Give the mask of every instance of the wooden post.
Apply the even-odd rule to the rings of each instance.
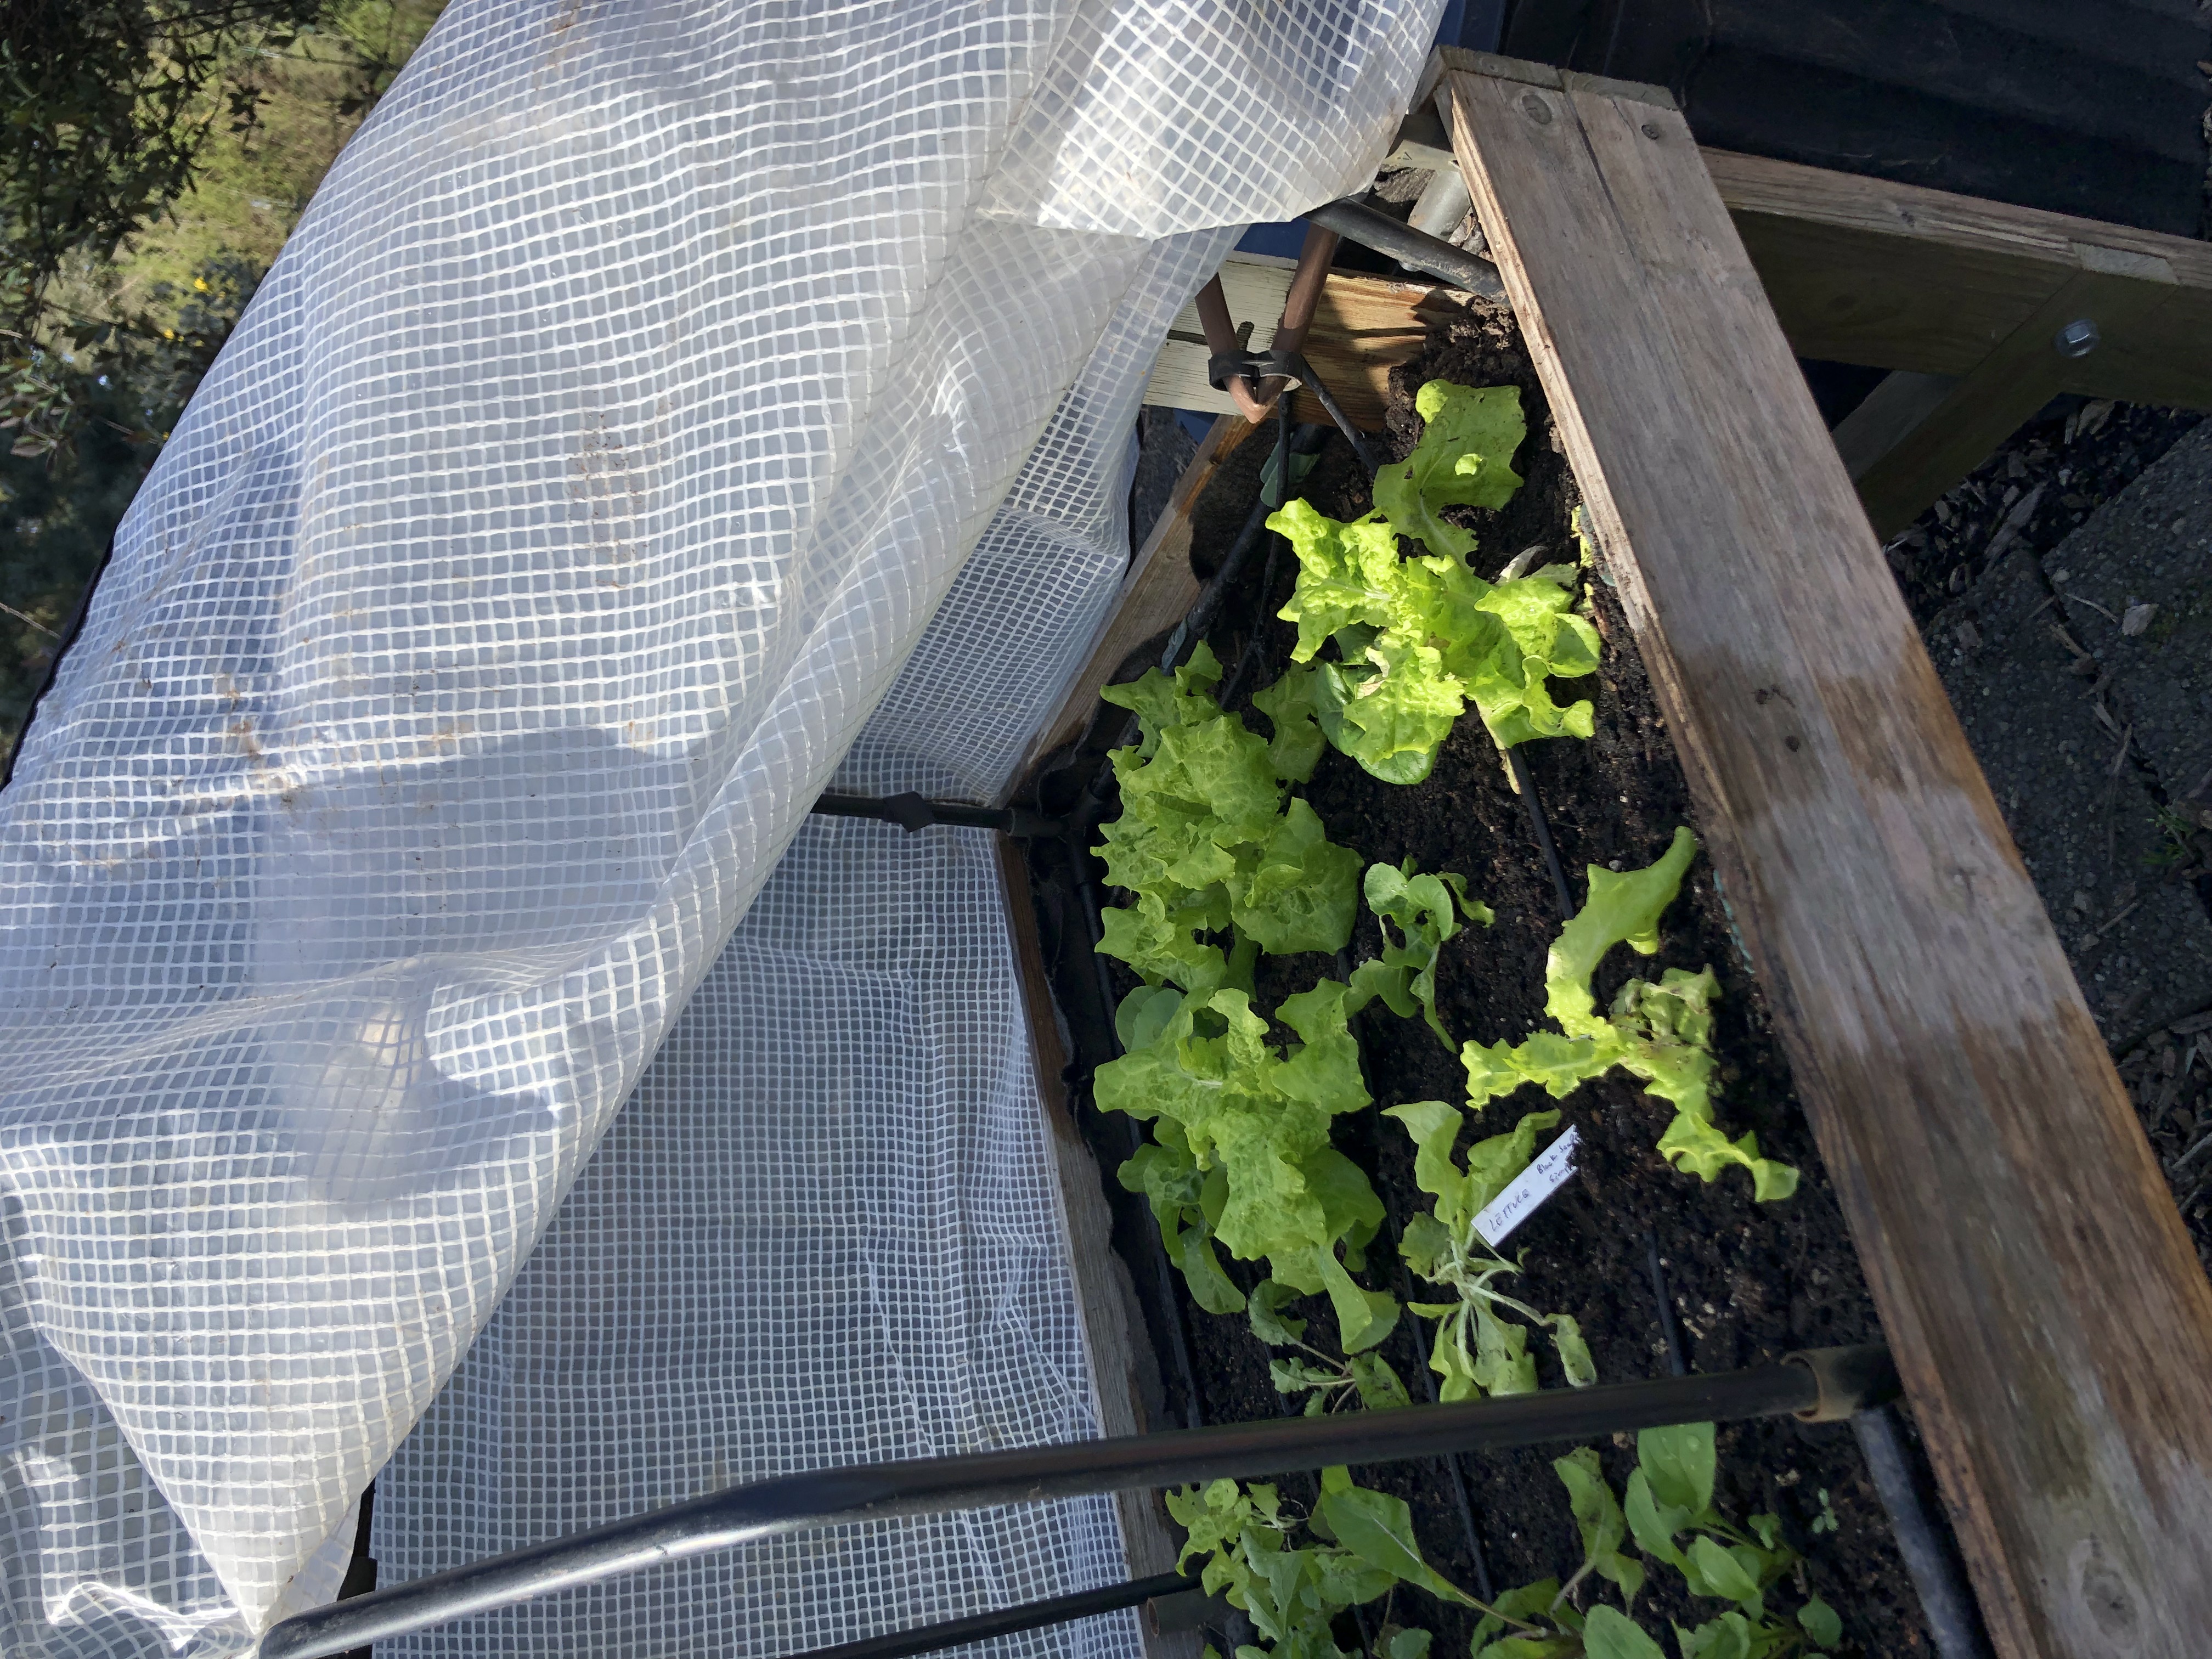
[[[1194,532],[1193,513],[1229,457],[1259,429],[1233,413],[1219,415],[1182,476],[1146,542],[1134,556],[1113,610],[1104,620],[1082,667],[1069,680],[1052,715],[1039,729],[1014,777],[1024,780],[1042,757],[1082,736],[1100,705],[1100,690],[1137,647],[1176,627],[1196,603],[1202,586],[1189,562]]]
[[[1101,1436],[1115,1438],[1179,1425],[1152,1421],[1145,1407],[1146,1371],[1158,1387],[1158,1370],[1127,1271],[1110,1243],[1111,1221],[1099,1170],[1073,1118],[1062,1075],[1067,1061],[1036,927],[1025,861],[1017,842],[999,836],[996,842],[1001,890],[1020,982],[1047,1143],[1054,1160],[1077,1303],[1096,1390]],[[1182,1540],[1157,1492],[1123,1492],[1115,1495],[1132,1577],[1142,1578],[1175,1571]],[[1200,1644],[1194,1632],[1160,1630],[1150,1606],[1139,1611],[1148,1659],[1197,1659]]]
[[[1766,992],[1965,1549],[1992,1636],[2005,1659],[2197,1659],[2212,1638],[2212,1297],[2158,1168],[1724,205],[1679,115],[1532,65],[1528,81],[1455,72],[1448,76],[1457,152],[1662,706],[1694,787],[1716,873]]]
[[[1901,530],[2057,393],[2212,408],[2212,248],[2198,241],[1771,160],[1709,149],[1703,155],[1784,331],[1798,355],[1890,368],[1904,376],[1837,430],[1878,533]],[[2071,356],[2055,343],[2057,329],[2080,319],[2096,325],[2096,343]],[[1933,376],[1950,380],[1940,396],[1926,398]]]

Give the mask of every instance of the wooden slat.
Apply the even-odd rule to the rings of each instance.
[[[1257,428],[1236,415],[1222,415],[1216,419],[1132,564],[1115,603],[1079,672],[1069,682],[1054,714],[1034,738],[1016,778],[1024,780],[1037,761],[1082,735],[1098,706],[1100,690],[1137,647],[1176,626],[1196,602],[1201,586],[1190,567],[1194,509],[1224,462]]]
[[[1100,1434],[1109,1438],[1180,1426],[1149,1420],[1141,1378],[1149,1371],[1157,1392],[1158,1372],[1126,1269],[1111,1245],[1111,1219],[1097,1166],[1076,1124],[1063,1080],[1067,1054],[1055,1014],[1022,854],[1016,842],[996,836],[1002,896],[1016,959],[1048,1145],[1054,1157],[1077,1302],[1097,1394]],[[1155,1492],[1126,1492],[1115,1494],[1132,1577],[1145,1577],[1175,1571],[1182,1539]],[[1139,1616],[1149,1659],[1196,1659],[1200,1644],[1194,1632],[1158,1630],[1148,1608]]]
[[[2127,319],[2100,318],[2106,340],[2081,359],[2052,359],[2054,389],[2127,401],[2212,408],[2212,246],[2182,238],[1722,150],[1705,150],[1705,161],[1791,345],[1803,356],[1947,375],[1967,376],[2069,283],[2085,272],[2112,277],[2102,294],[2121,294],[2137,283],[2154,290]]]
[[[1456,149],[1697,799],[1716,874],[1763,983],[1959,1532],[1993,1637],[2005,1659],[2196,1659],[2212,1626],[2212,1296],[2143,1135],[1727,212],[1679,116],[1621,99],[1457,74],[1449,77]]]
[[[1303,349],[1349,418],[1364,431],[1381,430],[1384,424],[1390,369],[1418,355],[1425,344],[1430,319],[1449,292],[1426,283],[1332,271],[1326,281]],[[1235,407],[1227,394],[1206,382],[1207,350],[1202,343],[1194,306],[1186,306],[1164,343],[1144,394],[1146,404],[1219,414]],[[1266,349],[1273,338],[1294,262],[1238,254],[1224,262],[1220,274],[1233,319],[1254,324],[1249,343],[1253,349]],[[1325,422],[1328,417],[1310,392],[1301,391],[1293,401],[1293,413],[1302,422]]]

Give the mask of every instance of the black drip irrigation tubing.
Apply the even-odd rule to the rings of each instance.
[[[1497,301],[1507,298],[1501,276],[1494,265],[1439,238],[1430,235],[1353,198],[1323,204],[1303,216],[1309,221],[1358,244],[1452,285]]]
[[[1196,1589],[1198,1581],[1175,1572],[1036,1601],[998,1611],[925,1626],[902,1632],[811,1650],[798,1659],[902,1659],[997,1637],[1035,1630],[1127,1608]]]
[[[1439,1403],[1434,1375],[1426,1361],[1431,1337],[1427,1324],[1411,1310],[1416,1297],[1411,1273],[1397,1248],[1400,1237],[1385,1209],[1385,1221],[1376,1242],[1388,1250],[1396,1265],[1400,1301],[1416,1338],[1416,1370],[1425,1401],[1431,1404]],[[1464,1471],[1456,1455],[1437,1459],[1451,1490],[1454,1507],[1462,1522],[1480,1600],[1486,1603],[1494,1600],[1491,1577]],[[1368,1081],[1368,1043],[1365,1033],[1366,1019],[1364,1011],[1347,1022],[1358,1054],[1363,1085]],[[1382,1108],[1370,1086],[1370,1101],[1367,1114],[1370,1133],[1382,1133]],[[1338,976],[1349,984],[1352,971],[1347,952],[1339,952],[1337,961]]]
[[[1517,745],[1504,750],[1512,779],[1526,810],[1534,840],[1543,858],[1563,920],[1573,918],[1577,909],[1537,794],[1534,779]]]
[[[1909,1449],[1895,1406],[1885,1401],[1870,1404],[1851,1416],[1850,1427],[1867,1465],[1870,1480],[1918,1599],[1939,1659],[1995,1659],[1954,1537],[1936,1518],[1941,1503],[1930,1478]],[[1671,1377],[1690,1376],[1656,1232],[1646,1231],[1647,1262]]]
[[[1689,1370],[1672,1306],[1656,1232],[1648,1231],[1644,1236],[1647,1248],[1647,1268],[1656,1301],[1659,1325],[1671,1376],[1680,1377],[1687,1375]]]
[[[1899,1381],[1887,1350],[1878,1346],[1812,1351],[1743,1370],[1331,1417],[1283,1419],[964,1455],[824,1469],[754,1482],[293,1616],[263,1637],[259,1659],[331,1659],[353,1648],[565,1589],[771,1537],[840,1524],[1266,1476],[1307,1468],[1404,1462],[1473,1450],[1590,1440],[1642,1428],[1790,1414],[1832,1421],[1897,1396]]]

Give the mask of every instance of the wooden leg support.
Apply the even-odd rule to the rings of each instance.
[[[2087,323],[2102,337],[2124,333],[2157,311],[2172,292],[2158,280],[2159,260],[2106,249],[2081,249],[2101,267],[2082,270],[2048,298],[1976,368],[1930,401],[1927,394],[1944,376],[1893,374],[1869,397],[1869,404],[1882,400],[1855,429],[1859,410],[1838,427],[1835,441],[1848,460],[1861,459],[1850,471],[1874,528],[1885,539],[1905,528],[1960,481],[2063,387],[2069,361],[2057,337],[2070,325]],[[1891,422],[1916,402],[1933,402],[1891,445],[1867,456],[1878,422]]]
[[[1458,157],[1589,505],[1607,575],[1618,587],[1695,793],[1717,876],[1759,975],[1960,1537],[1992,1637],[2005,1659],[2197,1659],[2212,1627],[2212,1295],[2147,1142],[1742,245],[1680,117],[1613,89],[1457,72],[1448,76]],[[2052,332],[2106,297],[2090,270],[1942,398],[1922,459],[1869,472],[1893,514],[1922,505],[2044,397]]]

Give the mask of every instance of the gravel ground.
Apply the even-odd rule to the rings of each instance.
[[[1887,549],[1941,673],[2119,1067],[2208,1270],[2212,1270],[2212,427],[2191,414],[2077,402],[2047,410]]]

